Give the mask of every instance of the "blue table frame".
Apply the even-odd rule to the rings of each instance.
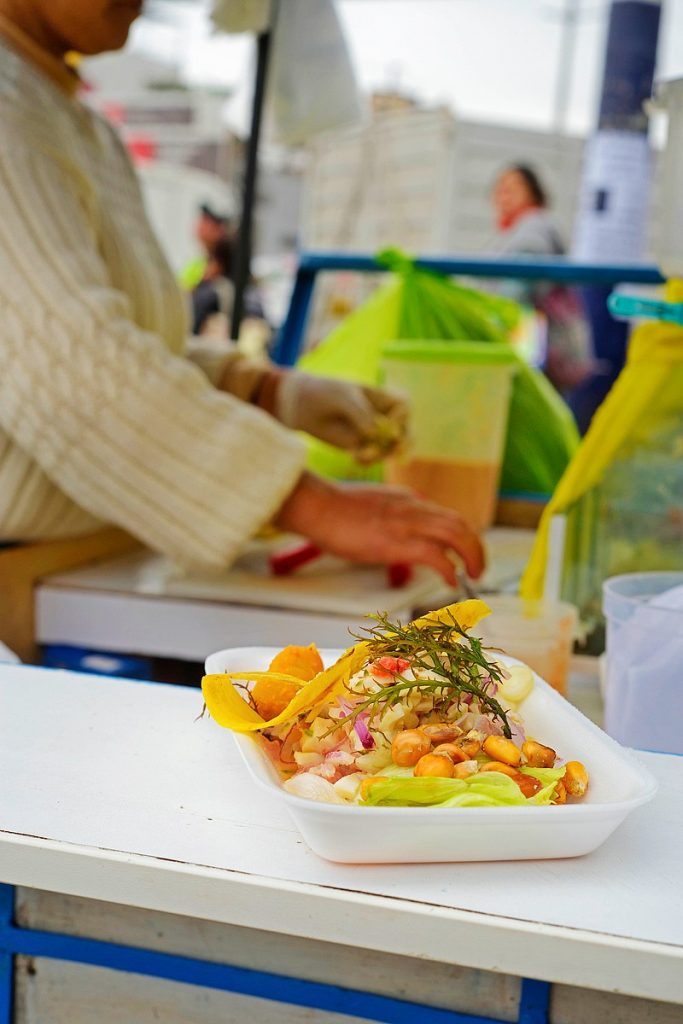
[[[526,258],[503,259],[450,256],[446,257],[416,258],[415,265],[420,268],[443,274],[473,277],[555,281],[570,284],[584,284],[607,286],[621,283],[660,284],[665,280],[655,266],[640,264],[599,264],[579,263],[563,258],[530,259]],[[368,273],[388,272],[386,265],[370,255],[333,252],[309,252],[301,254],[287,316],[276,340],[273,356],[275,362],[287,366],[295,363],[301,349],[317,274],[326,271],[340,271]]]
[[[290,977],[92,939],[17,927],[14,923],[14,886],[0,884],[0,1024],[13,1024],[13,960],[15,955],[42,957],[100,967],[194,985],[377,1021],[381,1024],[505,1024],[499,1019],[440,1009],[369,993]],[[523,978],[521,988],[517,1024],[547,1024],[550,993],[550,983]]]

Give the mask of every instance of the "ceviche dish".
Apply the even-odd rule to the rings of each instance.
[[[358,806],[462,807],[555,806],[582,799],[590,782],[584,765],[571,759],[571,749],[555,751],[539,736],[527,735],[519,708],[534,686],[534,674],[524,665],[504,666],[471,632],[489,610],[483,602],[472,600],[442,608],[408,624],[393,623],[384,615],[372,616],[363,636],[326,670],[316,647],[287,647],[273,659],[268,671],[206,675],[202,687],[206,707],[217,723],[240,733],[251,733],[276,768],[286,792],[311,800]]]

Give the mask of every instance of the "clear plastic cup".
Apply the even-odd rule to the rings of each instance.
[[[645,572],[612,577],[603,583],[603,605],[607,626],[605,663],[605,730],[622,744],[642,749],[683,754],[683,572]]]
[[[513,595],[486,595],[485,599],[493,613],[478,624],[475,633],[483,639],[486,647],[495,647],[527,664],[557,691],[566,695],[570,661],[578,622],[577,610],[573,605],[562,601],[527,600]]]
[[[401,456],[387,462],[386,477],[389,481],[406,485],[434,501],[459,511],[474,529],[481,530],[493,523],[506,432],[512,382],[516,366],[515,356],[509,345],[483,342],[431,341],[396,341],[385,348],[382,366],[384,384],[409,396],[411,411],[411,437],[409,449]]]

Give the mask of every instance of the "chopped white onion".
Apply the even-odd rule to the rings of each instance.
[[[291,778],[284,782],[283,787],[286,791],[294,795],[315,801],[341,804],[346,802],[339,795],[332,784],[319,776],[306,772]]]
[[[509,677],[501,682],[498,693],[500,697],[511,703],[518,704],[522,702],[531,692],[534,686],[534,678],[531,669],[525,665],[513,665],[508,667],[508,671]]]

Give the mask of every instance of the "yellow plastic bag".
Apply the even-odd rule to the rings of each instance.
[[[560,596],[577,604],[585,621],[591,625],[600,618],[602,580],[624,572],[683,568],[683,329],[666,322],[646,323],[635,330],[629,347],[627,364],[597,414],[545,510],[529,564],[522,579],[521,596],[538,599],[543,594],[549,551],[549,532],[553,516],[567,515]],[[669,301],[680,301],[683,284],[669,284]]]
[[[274,718],[266,721],[247,703],[239,689],[234,686],[233,680],[254,681],[265,678],[300,683],[295,677],[280,673],[254,672],[205,675],[202,682],[202,692],[209,714],[219,725],[241,733],[250,733],[277,726],[304,715],[313,718],[321,706],[337,691],[341,691],[349,680],[363,665],[367,659],[367,643],[362,641],[347,650],[333,666],[317,674],[310,682],[302,686],[284,710]],[[467,600],[440,609],[414,621],[417,626],[423,623],[456,621],[462,630],[468,630],[491,612],[483,601]]]

